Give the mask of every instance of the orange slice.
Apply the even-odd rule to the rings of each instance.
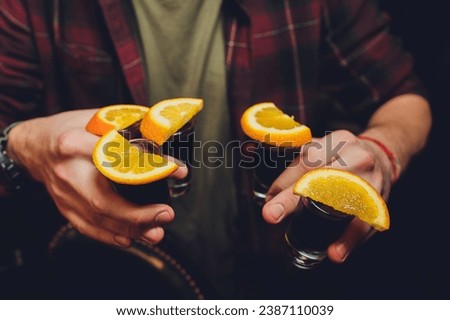
[[[176,164],[156,154],[143,152],[140,149],[133,145],[115,130],[111,130],[100,138],[96,144],[93,154],[93,161],[98,170],[109,179],[117,183],[134,185],[145,184],[165,178],[178,168]]]
[[[144,137],[161,145],[171,136],[175,133],[194,117],[197,113],[201,111],[203,107],[203,100],[194,98],[175,98],[161,101],[152,106],[149,111],[144,117],[141,123],[140,130]]]
[[[241,126],[245,134],[254,140],[277,146],[298,147],[311,141],[312,137],[310,128],[294,120],[293,116],[290,116],[286,114],[272,103],[268,102],[262,102],[254,105],[248,108],[241,117]]]
[[[300,195],[329,206],[338,211],[355,216],[373,226],[376,230],[381,231],[389,229],[390,225],[390,221],[389,212],[386,203],[377,190],[372,187],[366,180],[350,172],[333,168],[324,167],[309,171],[302,176],[294,186],[293,193]]]
[[[135,122],[143,118],[146,112],[148,112],[149,108],[144,106],[128,104],[120,104],[116,105],[113,105],[102,107],[95,113],[86,126],[86,130],[91,133],[101,136],[113,129],[118,130],[126,128]]]

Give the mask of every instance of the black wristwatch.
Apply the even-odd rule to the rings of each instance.
[[[6,149],[8,141],[8,137],[10,130],[21,122],[16,122],[11,124],[3,130],[0,136],[0,184],[10,191],[14,192],[20,190],[23,183],[22,176],[23,178],[22,171],[18,165],[10,158],[8,156]]]

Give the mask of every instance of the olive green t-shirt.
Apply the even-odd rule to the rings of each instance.
[[[203,273],[209,279],[214,290],[229,296],[233,289],[231,278],[233,271],[234,257],[233,242],[235,238],[235,223],[237,209],[233,169],[226,166],[224,155],[229,154],[225,147],[232,138],[227,100],[225,51],[221,12],[222,0],[159,0],[155,1],[141,0],[132,0],[141,36],[143,55],[147,69],[148,93],[152,104],[164,99],[178,97],[195,97],[204,99],[204,109],[197,115],[195,130],[196,145],[192,171],[192,186],[189,193],[172,201],[175,212],[175,221],[166,228],[166,236],[174,241],[186,255],[192,258],[194,264],[200,264]]]

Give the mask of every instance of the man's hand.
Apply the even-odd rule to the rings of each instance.
[[[267,196],[267,201],[263,208],[263,218],[270,223],[277,223],[296,210],[300,198],[293,194],[293,185],[303,174],[315,168],[326,166],[342,168],[357,174],[371,183],[386,199],[389,193],[391,185],[392,166],[389,159],[379,148],[368,141],[360,139],[348,131],[339,130],[319,139],[315,139],[310,143],[304,146],[299,157],[278,177],[269,190]],[[339,240],[329,246],[327,253],[330,260],[339,263],[343,262],[351,251],[366,241],[376,231],[367,224],[355,217]]]
[[[67,111],[53,116],[26,121],[11,130],[8,150],[20,164],[24,166],[33,178],[43,183],[63,216],[82,234],[108,244],[124,247],[130,246],[132,239],[140,239],[153,243],[159,242],[164,236],[163,225],[173,220],[174,216],[173,208],[164,204],[155,204],[139,206],[129,202],[115,193],[108,180],[98,172],[92,161],[92,153],[98,137],[89,133],[84,129],[86,124],[96,110]],[[180,168],[173,175],[178,178],[186,175],[186,168]]]

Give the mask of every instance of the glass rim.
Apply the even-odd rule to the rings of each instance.
[[[133,138],[135,139],[130,139],[129,142],[130,144],[136,147],[141,151],[148,153],[152,153],[158,155],[163,156],[162,149],[157,143],[151,140],[144,138]],[[152,150],[151,152],[148,150]]]
[[[304,206],[305,206],[316,213],[323,215],[325,215],[330,218],[338,220],[350,219],[354,217],[354,216],[344,213],[333,208],[320,202],[314,200],[308,197],[301,196],[301,200]]]

